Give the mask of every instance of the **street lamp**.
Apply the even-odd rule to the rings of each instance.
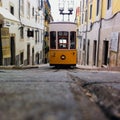
[[[65,11],[65,7],[66,3],[65,5],[65,0],[59,0],[59,7],[60,15],[63,15],[63,22],[64,20],[64,15],[68,15],[68,21],[70,21],[70,15],[72,15],[74,2],[73,0],[69,0],[67,1],[68,5],[67,3],[68,9],[67,7],[68,12],[63,12]]]

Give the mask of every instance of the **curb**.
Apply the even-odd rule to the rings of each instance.
[[[91,70],[104,71],[115,71],[120,72],[120,67],[97,67],[83,66],[79,66],[78,64],[77,68],[81,70]]]
[[[37,65],[33,66],[0,66],[0,69],[4,69],[8,70],[15,69],[28,69],[39,68],[39,66]]]

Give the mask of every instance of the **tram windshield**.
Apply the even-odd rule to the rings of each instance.
[[[60,31],[59,33],[58,31],[58,49],[68,49],[68,32],[64,31]]]
[[[59,41],[59,48],[67,48],[67,39],[60,38]]]
[[[71,33],[70,31],[70,49],[75,49],[76,47],[76,32],[72,31]]]
[[[56,32],[55,31],[51,31],[50,34],[50,48],[52,49],[56,49]]]
[[[50,48],[53,49],[76,49],[76,32],[74,31],[68,31],[70,32],[64,31],[57,31],[59,32],[55,31],[51,31],[50,34]]]

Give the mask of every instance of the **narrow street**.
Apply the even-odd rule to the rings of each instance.
[[[78,68],[72,69],[57,69],[53,67],[47,66],[40,66],[39,68],[29,69],[21,69],[7,70],[1,69],[0,72],[0,120],[112,120],[116,120],[120,118],[119,91],[120,93],[120,76],[119,72],[87,71],[86,70],[82,71]]]

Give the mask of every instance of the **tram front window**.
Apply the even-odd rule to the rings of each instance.
[[[70,49],[75,49],[76,47],[76,32],[72,31],[71,33],[70,31]]]
[[[68,49],[68,32],[64,31],[59,31],[58,34],[58,49]]]
[[[53,31],[51,32],[50,33],[50,48],[52,49],[56,49],[56,33],[57,32]]]
[[[59,46],[58,44],[59,49],[67,49],[67,40],[65,39],[61,39],[63,38],[59,39]]]

